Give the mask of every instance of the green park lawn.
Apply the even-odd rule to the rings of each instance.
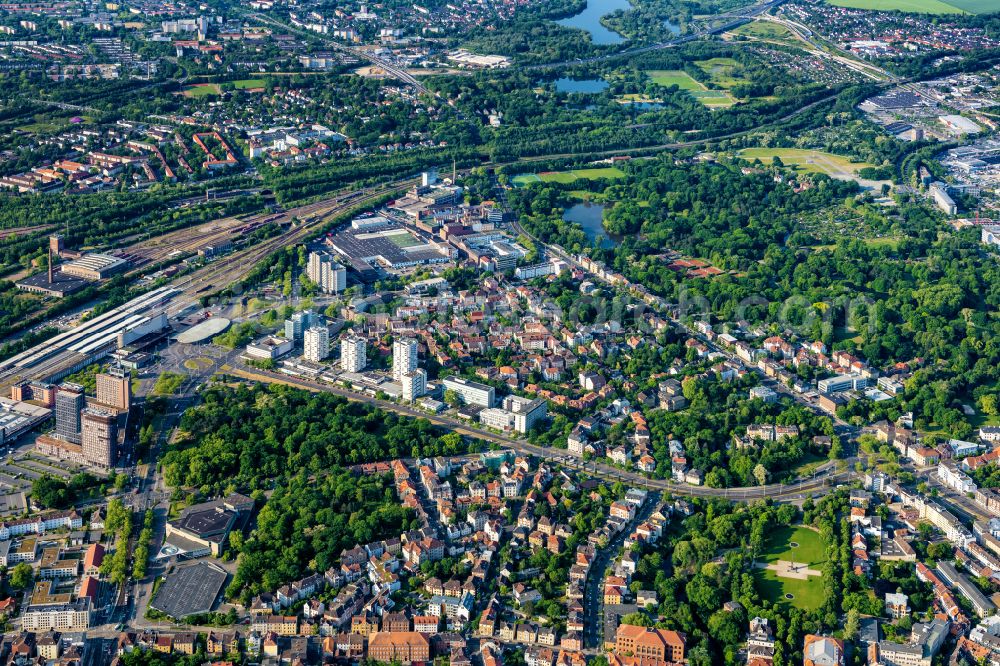
[[[995,8],[996,4],[980,3],[975,1],[969,2],[958,0],[947,3],[940,0],[828,0],[829,4],[843,7],[884,11],[896,10],[906,12],[937,14],[949,14],[982,11],[987,11],[990,7]],[[963,4],[977,9],[962,9]]]
[[[241,90],[256,88],[262,88],[266,85],[264,79],[257,78],[253,79],[247,79],[234,81],[232,82],[235,88]]]
[[[666,87],[676,85],[679,89],[688,91],[692,96],[707,107],[726,107],[734,105],[734,100],[724,91],[707,89],[704,85],[685,72],[678,70],[651,70],[645,72],[655,84]],[[730,60],[721,58],[713,60]]]
[[[706,60],[697,61],[693,64],[710,76],[713,82],[717,85],[727,89],[746,82],[746,79],[737,74],[740,64],[732,58],[724,57],[719,57]]]
[[[748,148],[740,151],[738,155],[747,160],[759,159],[765,164],[769,164],[776,155],[787,167],[794,167],[796,171],[808,173],[823,173],[832,177],[849,177],[856,176],[859,170],[870,165],[866,163],[852,162],[849,158],[818,150],[790,148]]]
[[[658,85],[666,87],[676,85],[679,89],[693,91],[706,89],[705,87],[685,72],[680,70],[650,70],[645,72],[652,82]]]
[[[801,526],[779,528],[771,533],[766,543],[762,557],[766,562],[771,563],[782,560],[804,563],[815,569],[827,561],[827,548],[818,532],[809,528]]]
[[[733,30],[734,34],[766,40],[786,42],[794,42],[797,40],[789,29],[782,25],[765,21],[754,21],[749,23],[744,24]]]
[[[187,97],[194,98],[200,98],[210,96],[216,96],[221,94],[221,90],[218,84],[210,83],[204,84],[196,84],[185,87],[183,94]]]
[[[801,526],[780,528],[772,532],[768,539],[761,559],[768,563],[784,560],[804,563],[813,569],[821,570],[827,561],[826,547],[817,531]],[[807,580],[780,578],[772,570],[757,569],[755,575],[758,590],[762,597],[774,603],[787,605],[806,610],[818,609],[823,602],[825,588],[818,577],[811,577]],[[793,599],[787,599],[785,594],[791,594]]]
[[[762,598],[779,605],[793,606],[802,610],[813,610],[818,608],[822,605],[824,597],[824,586],[815,578],[804,580],[778,578],[773,571],[763,570],[755,571],[757,589]],[[786,593],[794,597],[790,600],[784,597]]]
[[[572,183],[580,179],[588,180],[607,179],[616,179],[625,177],[625,173],[616,167],[601,167],[599,168],[589,168],[555,172],[545,172],[538,174],[521,174],[514,177],[511,182],[516,186],[521,187],[536,182],[553,182],[567,184]]]

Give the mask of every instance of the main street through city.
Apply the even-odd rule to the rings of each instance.
[[[798,502],[810,496],[819,496],[857,477],[851,466],[841,472],[833,462],[817,469],[814,477],[789,484],[782,483],[743,488],[716,488],[676,483],[670,480],[651,477],[596,461],[586,461],[564,450],[535,445],[525,440],[485,429],[446,414],[433,414],[410,405],[379,398],[341,386],[254,368],[234,359],[230,366],[221,368],[220,372],[255,381],[284,384],[314,391],[323,391],[368,404],[409,417],[422,418],[461,435],[479,439],[528,455],[551,461],[611,482],[619,481],[625,484],[652,490],[664,491],[678,496],[701,497],[719,497],[737,501],[751,501],[769,498],[777,501]]]
[[[616,533],[609,542],[602,547],[597,548],[584,585],[584,630],[583,635],[585,648],[600,653],[603,642],[605,614],[604,593],[604,584],[606,571],[622,550],[625,540],[641,522],[649,518],[657,506],[661,496],[658,492],[650,492],[647,496],[625,528]]]

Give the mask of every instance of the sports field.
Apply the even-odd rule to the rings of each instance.
[[[264,79],[245,79],[232,82],[235,88],[242,90],[256,88],[262,88],[266,85]]]
[[[221,90],[218,84],[210,83],[206,83],[204,84],[196,84],[185,87],[183,92],[184,96],[192,98],[198,98],[215,95],[216,96],[221,94]]]
[[[802,526],[780,528],[772,532],[765,545],[762,558],[769,566],[781,561],[799,563],[814,571],[821,571],[827,560],[826,547],[817,531]],[[822,577],[813,575],[801,578],[780,577],[776,571],[768,569],[756,569],[755,576],[758,590],[763,598],[779,604],[789,605],[806,610],[818,608],[823,603],[824,587],[821,583]]]
[[[591,168],[554,172],[544,172],[537,174],[522,174],[515,176],[512,180],[513,185],[520,187],[536,182],[554,182],[567,184],[572,183],[579,179],[590,180],[623,178],[626,174],[616,167],[605,167],[603,168]]]
[[[388,240],[401,249],[423,245],[424,243],[410,234],[409,232],[404,231],[401,233],[395,233],[385,234]]]
[[[193,98],[197,98],[215,95],[220,95],[222,91],[219,83],[202,83],[186,86],[183,92],[184,96]],[[244,90],[264,87],[265,83],[264,79],[246,79],[228,82],[237,90]]]
[[[997,9],[996,0],[950,0],[946,2],[942,0],[827,0],[829,4],[851,8],[885,11],[896,11],[935,14],[975,13],[984,13]]]
[[[849,158],[822,151],[807,149],[785,148],[750,148],[739,151],[741,157],[748,160],[759,159],[765,164],[770,164],[776,155],[786,166],[794,167],[796,171],[807,173],[823,173],[833,178],[846,179],[852,179],[856,177],[859,170],[870,165],[866,163],[852,162]]]
[[[724,92],[716,90],[704,90],[700,91],[693,91],[689,94],[706,106],[711,107],[726,107],[731,106],[736,102]]]

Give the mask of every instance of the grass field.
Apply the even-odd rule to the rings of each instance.
[[[617,101],[624,104],[631,103],[646,103],[651,104],[662,103],[662,99],[651,97],[637,93],[625,93],[620,96]]]
[[[733,99],[724,92],[716,90],[702,90],[700,91],[692,91],[690,94],[703,104],[709,107],[726,107],[731,106],[735,103]]]
[[[995,0],[985,0],[981,3],[974,0],[953,0],[947,3],[940,0],[827,0],[829,4],[843,7],[884,11],[890,11],[894,10],[906,12],[937,14],[974,13],[987,11],[996,8]]]
[[[36,122],[19,126],[17,128],[19,131],[32,134],[53,134],[61,131],[68,127],[68,123],[58,122],[46,122]]]
[[[807,173],[823,173],[834,178],[854,178],[860,169],[870,165],[866,163],[851,162],[849,158],[822,151],[807,149],[783,148],[748,148],[740,151],[738,155],[747,160],[759,159],[765,164],[770,164],[776,155],[786,166],[794,167],[796,171]]]
[[[603,168],[591,168],[557,172],[545,172],[538,174],[523,174],[513,177],[512,182],[515,186],[522,187],[534,182],[554,182],[567,184],[572,183],[579,179],[590,180],[623,178],[626,173],[615,167],[605,167]]]
[[[811,568],[817,569],[827,561],[826,547],[817,531],[801,526],[779,528],[771,533],[764,547],[765,551],[762,559],[769,563],[781,560],[793,561],[807,564]]]
[[[210,83],[206,84],[196,84],[185,87],[183,94],[187,97],[194,98],[199,98],[209,96],[216,96],[221,94],[221,90],[218,84]]]
[[[28,133],[37,134],[53,134],[64,131],[68,128],[76,124],[71,122],[70,117],[63,117],[45,114],[39,114],[33,117],[34,122],[18,126],[17,130]],[[83,123],[89,123],[93,121],[92,116],[80,115],[79,117]]]
[[[711,78],[713,83],[727,89],[746,82],[746,79],[738,75],[740,64],[732,58],[720,57],[701,61],[696,61],[694,64],[708,74]]]
[[[975,411],[975,415],[968,418],[970,424],[975,428],[979,428],[983,426],[993,426],[1000,425],[1000,416],[991,416],[987,415],[980,410],[974,400],[968,400],[969,404],[973,405]]]
[[[678,70],[651,70],[645,72],[655,84],[665,86],[676,85],[679,89],[688,91],[693,97],[708,107],[725,107],[732,106],[735,102],[726,92],[717,90],[710,90],[685,72]]]
[[[948,0],[947,4],[951,5],[970,13],[977,14],[985,14],[995,12],[999,9],[996,0]]]
[[[782,25],[765,21],[754,21],[741,25],[732,31],[734,34],[774,41],[788,42],[793,43],[797,41],[793,34],[789,29]]]
[[[762,558],[769,563],[783,560],[804,563],[813,569],[821,570],[826,561],[826,546],[822,541],[819,532],[801,526],[780,528],[771,533],[765,546],[765,552]],[[779,604],[792,605],[798,608],[808,610],[817,608],[823,603],[824,587],[816,576],[806,580],[779,578],[773,571],[765,570],[755,571],[758,590],[763,598]],[[785,594],[791,594],[794,598],[786,599]]]
[[[521,174],[513,177],[511,181],[514,186],[523,187],[533,183],[542,182],[541,178],[535,174]]]
[[[185,360],[183,363],[184,367],[190,370],[196,371],[209,368],[214,364],[212,360],[206,357],[198,357]]]
[[[247,79],[234,81],[232,82],[235,88],[241,90],[256,88],[262,88],[266,85],[264,79],[258,79]]]
[[[216,83],[202,83],[186,86],[183,92],[184,96],[192,98],[196,98],[221,95],[222,91],[220,84]],[[262,88],[266,85],[264,79],[245,79],[228,82],[237,90],[244,90],[256,88]]]
[[[705,87],[685,72],[678,70],[649,70],[644,73],[656,84],[666,87],[676,85],[679,89],[693,91],[704,90]]]

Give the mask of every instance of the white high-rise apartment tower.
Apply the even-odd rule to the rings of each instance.
[[[325,359],[329,354],[329,329],[325,326],[316,326],[306,330],[304,334],[304,351],[303,355],[308,361],[319,362]]]
[[[407,402],[413,402],[418,398],[426,393],[426,384],[427,378],[426,371],[422,369],[416,369],[411,372],[406,373],[401,377],[402,393],[402,399]]]
[[[324,293],[340,293],[346,289],[346,268],[336,261],[333,256],[325,252],[310,252],[307,270],[307,275],[311,281],[317,284]]]
[[[418,361],[417,340],[411,338],[395,340],[393,344],[393,377],[395,381],[401,382],[404,375],[412,372],[417,369]]]
[[[340,346],[341,354],[341,368],[343,372],[357,373],[363,371],[367,365],[366,348],[366,343],[365,339],[352,335],[341,340]]]

